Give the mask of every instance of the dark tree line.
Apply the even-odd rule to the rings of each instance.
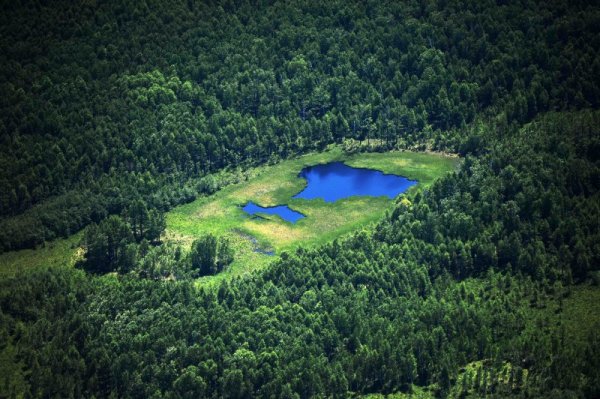
[[[80,265],[88,271],[96,273],[104,273],[116,271],[126,273],[132,270],[136,262],[137,253],[146,254],[150,244],[158,244],[166,226],[164,214],[155,209],[148,210],[146,204],[141,200],[136,200],[124,212],[123,216],[112,215],[97,224],[93,223],[86,228],[82,243],[85,251],[85,260]]]

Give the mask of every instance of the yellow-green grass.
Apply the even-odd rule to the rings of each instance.
[[[0,254],[0,278],[9,277],[14,275],[19,272],[24,272],[41,267],[73,266],[78,259],[83,255],[82,249],[78,245],[82,237],[82,233],[78,233],[65,239],[58,239],[48,243],[44,246],[36,249],[27,249]]]
[[[446,155],[435,153],[399,152],[395,152],[357,154],[343,161],[350,166],[380,170],[387,173],[399,174],[414,180],[418,180],[420,187],[426,187],[439,177],[454,169],[459,161],[459,157]]]
[[[253,251],[258,247],[274,251],[278,254],[292,250],[301,245],[306,246],[328,242],[346,233],[380,219],[394,202],[386,197],[353,197],[330,203],[318,200],[291,199],[306,186],[306,181],[297,175],[304,167],[341,160],[350,166],[375,169],[404,176],[419,181],[418,187],[426,187],[439,177],[456,168],[459,158],[436,154],[405,152],[369,153],[346,155],[336,146],[328,151],[307,155],[275,165],[256,168],[247,181],[226,187],[212,196],[201,198],[191,203],[176,208],[167,214],[167,224],[166,239],[182,243],[187,248],[196,237],[209,233],[230,238],[236,251],[235,261],[227,270],[215,277],[205,278],[201,282],[217,282],[225,278],[243,275],[262,267],[275,257]],[[307,216],[294,224],[287,222],[277,216],[262,214],[257,218],[251,218],[241,209],[250,200],[264,207],[285,204]]]

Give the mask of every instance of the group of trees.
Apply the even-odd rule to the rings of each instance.
[[[0,251],[30,247],[73,232],[110,214],[118,214],[137,196],[163,210],[197,195],[192,179],[225,167],[261,162],[319,148],[349,138],[373,142],[385,148],[409,147],[457,150],[465,139],[464,129],[476,119],[492,120],[501,128],[522,122],[545,110],[598,106],[599,64],[597,54],[598,10],[583,2],[420,2],[275,2],[218,1],[210,4],[175,1],[164,4],[61,2],[34,2],[4,9],[0,21],[4,61],[0,70],[0,206],[0,245]]]
[[[136,200],[128,207],[123,216],[112,215],[103,220],[99,224],[93,223],[86,228],[83,243],[85,254],[85,260],[81,265],[88,271],[98,273],[105,273],[115,271],[125,273],[133,270],[138,249],[137,244],[141,244],[140,251],[145,252],[149,244],[156,244],[160,241],[160,237],[166,227],[165,217],[163,213],[155,209],[148,211],[147,206],[142,200]]]
[[[133,242],[133,236],[129,225],[119,216],[113,215],[104,220],[98,225],[92,224],[86,229],[84,241],[85,255],[85,269],[91,272],[103,273],[115,271],[126,272],[132,268],[134,263],[136,248]]]
[[[207,234],[196,239],[186,255],[179,246],[174,247],[170,244],[162,245],[159,239],[165,228],[164,215],[156,210],[148,211],[142,200],[133,203],[123,216],[112,215],[97,224],[93,223],[86,228],[82,243],[85,253],[79,265],[88,272],[99,274],[114,272],[122,274],[132,273],[143,278],[164,279],[177,279],[213,275],[220,272],[234,261],[234,251],[227,237],[217,237],[212,234]]]
[[[190,257],[192,269],[197,271],[199,276],[213,275],[220,272],[233,261],[233,251],[228,240],[223,237],[218,238],[211,234],[208,234],[194,241],[191,248]]]
[[[548,114],[516,131],[496,137],[491,134],[481,140],[490,142],[492,148],[476,157],[468,155],[460,172],[438,182],[415,205],[398,207],[390,217],[389,223],[383,224],[377,229],[376,235],[386,241],[401,244],[404,251],[414,247],[427,248],[428,258],[414,260],[429,265],[432,275],[448,272],[457,278],[484,273],[490,267],[525,273],[540,279],[582,281],[589,277],[588,272],[600,264],[600,253],[598,245],[600,230],[596,217],[599,209],[598,192],[600,188],[600,130],[600,113],[594,112]]]

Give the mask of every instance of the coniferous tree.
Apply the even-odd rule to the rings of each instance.
[[[129,271],[134,265],[135,249],[133,237],[130,228],[124,220],[117,216],[113,215],[103,221],[99,225],[93,224],[86,229],[83,245],[86,250],[83,266],[86,270],[96,273],[105,273],[114,271],[125,272]]]

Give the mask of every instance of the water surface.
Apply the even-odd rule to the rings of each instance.
[[[307,187],[292,198],[314,199],[321,198],[328,202],[332,202],[353,196],[387,196],[391,199],[404,192],[417,183],[402,176],[384,173],[377,170],[351,167],[341,162],[335,162],[303,168],[299,176],[307,180]]]
[[[260,213],[280,216],[283,219],[292,223],[296,223],[300,219],[306,217],[301,213],[293,210],[286,205],[282,205],[271,207],[263,207],[256,204],[250,201],[242,208],[247,214],[254,215]]]

